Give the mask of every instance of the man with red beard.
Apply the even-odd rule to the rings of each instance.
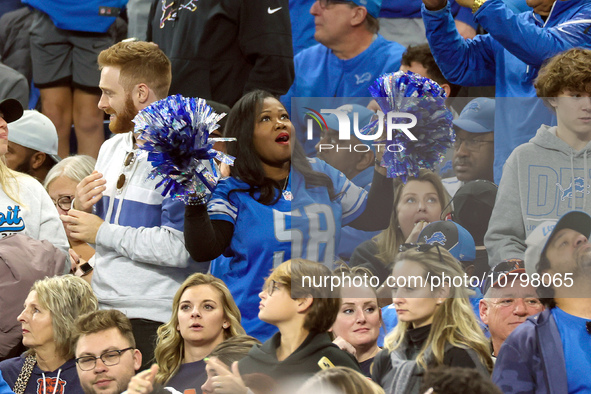
[[[96,245],[95,263],[92,286],[102,309],[119,309],[130,318],[139,349],[144,356],[144,369],[152,358],[157,327],[170,319],[170,307],[175,292],[186,277],[200,268],[191,259],[184,246],[183,232],[184,224],[184,204],[161,196],[162,188],[156,188],[158,180],[147,180],[152,167],[147,161],[147,152],[139,150],[133,132],[132,120],[138,112],[152,103],[167,96],[171,78],[170,61],[156,45],[144,42],[121,42],[102,52],[97,59],[102,73],[99,86],[103,92],[98,106],[110,116],[110,130],[116,134],[102,145],[93,174],[83,179],[77,187],[73,208],[63,218],[74,238]]]

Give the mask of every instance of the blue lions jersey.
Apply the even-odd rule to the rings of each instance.
[[[261,204],[246,191],[230,192],[239,189],[249,189],[248,184],[234,178],[228,178],[219,182],[208,204],[208,212],[211,220],[225,220],[234,224],[234,232],[229,249],[223,254],[229,258],[216,260],[212,263],[211,274],[225,281],[242,313],[242,324],[248,334],[264,342],[275,332],[277,328],[258,320],[259,293],[263,287],[264,281],[274,267],[289,259],[299,257],[323,263],[333,269],[335,249],[339,242],[341,226],[347,225],[361,214],[365,208],[367,192],[351,183],[343,174],[319,159],[309,159],[314,170],[328,175],[332,180],[337,198],[331,202],[327,189],[323,187],[306,188],[303,176],[295,170],[291,171],[286,191],[293,193],[293,200],[289,201],[282,197],[273,205]]]

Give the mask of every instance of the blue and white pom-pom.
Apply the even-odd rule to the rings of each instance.
[[[455,136],[452,126],[452,115],[445,105],[446,94],[442,88],[435,82],[411,72],[407,73],[401,71],[380,76],[369,89],[384,113],[397,112],[412,114],[417,118],[417,125],[408,130],[417,138],[415,142],[402,132],[394,132],[391,140],[385,141],[384,153],[381,165],[387,168],[387,175],[391,178],[400,177],[404,183],[408,177],[417,177],[420,168],[433,169],[435,165],[441,161],[446,150],[452,146]],[[365,134],[373,134],[378,124],[378,119],[369,124],[361,131]],[[409,123],[402,120],[396,124]],[[386,125],[384,125],[384,135],[386,130]]]
[[[219,179],[213,159],[232,165],[235,158],[213,149],[213,142],[228,139],[209,138],[210,133],[219,127],[217,123],[226,114],[216,114],[204,99],[186,98],[176,94],[155,102],[138,113],[133,120],[135,127],[134,131],[140,148],[148,152],[148,160],[154,167],[149,176],[150,180],[159,176],[163,178],[156,187],[164,185],[163,196],[169,194],[171,198],[189,203],[204,203]],[[211,170],[206,166],[203,162],[209,162]]]

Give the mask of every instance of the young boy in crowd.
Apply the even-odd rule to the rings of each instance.
[[[495,205],[485,239],[485,245],[491,262],[514,258],[523,259],[526,238],[542,220],[557,219],[565,213],[572,210],[591,212],[590,177],[588,158],[591,154],[591,75],[588,65],[591,61],[591,50],[581,49],[571,49],[553,57],[540,71],[535,83],[537,94],[556,113],[558,125],[553,127],[542,125],[534,138],[514,150],[505,165]]]

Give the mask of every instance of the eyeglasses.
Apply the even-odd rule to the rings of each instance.
[[[427,252],[434,248],[436,248],[438,253],[439,259],[440,262],[443,263],[443,259],[441,254],[440,245],[437,243],[427,244],[429,243],[405,243],[400,246],[399,249],[400,252],[404,252],[408,250],[416,250],[420,252]]]
[[[465,148],[470,151],[476,152],[480,150],[481,145],[487,143],[494,143],[494,140],[490,140],[470,139],[463,139],[457,136],[454,142],[454,149],[459,150],[463,142],[465,147]]]
[[[124,167],[124,169],[132,164],[135,160],[135,153],[133,152],[129,152],[126,156],[123,163]],[[126,180],[126,177],[124,173],[121,173],[117,181],[116,187],[118,192],[122,189],[125,184]]]
[[[54,204],[55,205],[61,209],[66,212],[70,210],[72,207],[72,202],[74,198],[74,195],[65,195],[67,196],[62,196],[60,197],[56,200],[52,200]]]
[[[321,8],[325,9],[328,8],[329,5],[334,4],[355,4],[355,3],[349,0],[317,0]]]
[[[265,289],[264,289],[270,297],[271,296],[272,296],[275,290],[280,288],[277,286],[278,282],[274,280],[271,280],[267,285]]]
[[[100,358],[104,365],[108,366],[112,366],[117,365],[120,361],[122,353],[128,350],[136,349],[132,347],[129,347],[124,349],[118,350],[114,350],[108,351],[104,353],[97,357],[91,356],[82,356],[74,360],[82,371],[88,371],[93,370],[96,366],[96,361]]]

